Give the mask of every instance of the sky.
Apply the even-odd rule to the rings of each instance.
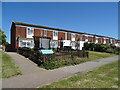
[[[13,21],[26,23],[38,25],[42,25],[52,27],[70,30],[74,31],[85,32],[87,33],[101,35],[116,38],[117,40],[118,36],[118,3],[116,2],[3,2],[2,5],[2,29],[5,33],[7,37],[7,41],[10,42],[10,30],[12,22]]]

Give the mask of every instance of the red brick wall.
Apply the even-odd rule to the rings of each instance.
[[[44,36],[44,30],[40,29],[34,29],[34,35],[37,36]]]
[[[51,37],[49,38],[53,39],[53,31],[47,31],[47,37]]]
[[[75,41],[80,41],[80,35],[76,34],[75,37]]]
[[[67,40],[71,40],[71,33],[67,33]]]
[[[88,42],[92,42],[92,37],[90,36],[88,36]]]
[[[98,43],[101,43],[101,38],[98,38]]]
[[[24,27],[16,26],[16,38],[19,34],[20,36],[20,38],[26,38],[26,27]]]
[[[93,37],[93,42],[96,42],[96,37]]]
[[[102,38],[102,43],[104,43],[104,38]]]
[[[58,32],[58,40],[62,40],[60,39],[65,40],[65,33],[63,32]]]
[[[115,40],[113,38],[112,43],[113,44],[115,44]]]
[[[19,47],[19,42],[17,41],[17,37],[20,36],[20,38],[26,38],[26,27],[24,27],[16,26],[15,32],[16,32],[15,36],[16,34],[15,40],[16,38],[15,43],[16,43],[15,47]]]
[[[82,35],[82,41],[85,41],[85,35]]]
[[[106,39],[106,43],[109,43],[109,39]]]

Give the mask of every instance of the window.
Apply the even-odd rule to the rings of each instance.
[[[22,47],[26,47],[26,41],[25,43],[22,39],[22,42],[21,40],[19,46]]]
[[[54,42],[50,42],[50,46],[53,47],[57,47],[58,46],[58,42],[56,41],[52,41]]]
[[[104,38],[104,42],[106,42],[106,38]]]
[[[33,32],[33,28],[28,28],[28,35],[33,35],[34,31]]]
[[[56,40],[55,44],[56,48],[58,46],[58,42]]]
[[[30,47],[31,45],[31,43],[29,42],[27,42],[27,46]]]
[[[75,34],[72,34],[72,38],[75,38]]]
[[[47,35],[47,31],[45,29],[44,31],[44,36],[46,36]]]
[[[33,40],[20,40],[19,45],[21,47],[33,47],[34,45]]]
[[[82,36],[80,36],[80,41],[82,41]]]
[[[58,32],[55,32],[54,30],[54,36],[58,36]]]
[[[19,45],[21,48],[22,44],[22,41],[19,41]]]
[[[22,42],[22,46],[25,47],[26,47],[26,42]]]
[[[112,40],[111,38],[111,42],[112,44]]]
[[[98,38],[95,39],[98,40]]]
[[[84,37],[87,39],[88,39],[88,36]]]

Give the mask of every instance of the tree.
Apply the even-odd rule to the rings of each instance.
[[[0,31],[0,46],[2,44],[6,44],[7,43],[6,40],[6,35],[4,34],[4,30],[3,32],[1,28]]]

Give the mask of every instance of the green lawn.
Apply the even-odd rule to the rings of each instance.
[[[109,53],[99,52],[89,51],[89,58],[87,59],[92,60],[104,58],[115,56],[115,54]]]
[[[14,62],[13,62],[11,57],[5,53],[0,51],[0,56],[1,60],[0,58],[0,64],[2,67],[0,74],[0,79],[1,77],[4,78],[8,78],[12,76],[19,75],[21,74],[21,72],[18,67],[17,64],[16,66]]]
[[[96,69],[92,71],[87,72],[87,74],[82,76],[78,75],[73,76],[69,78],[56,82],[55,82],[51,84],[40,87],[41,88],[118,88],[118,62],[113,62],[115,63],[107,64]]]
[[[48,69],[53,69],[66,66],[79,64],[85,62],[94,60],[103,58],[115,56],[115,54],[108,53],[98,52],[89,51],[89,58],[76,58],[76,57],[72,59],[71,58],[65,59],[67,60],[62,60],[52,59],[48,61],[47,61],[40,65],[40,67],[44,68],[50,70]]]

